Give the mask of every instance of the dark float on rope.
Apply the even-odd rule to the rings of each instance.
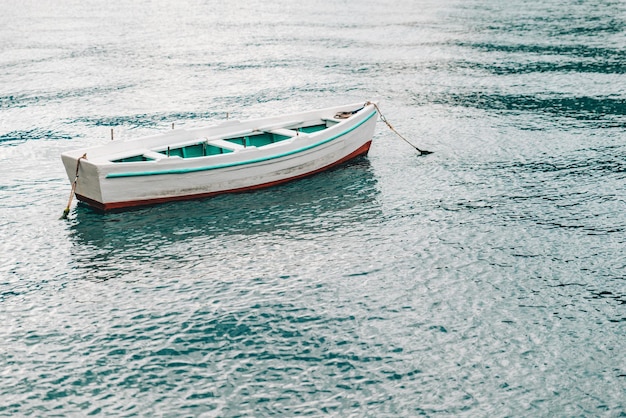
[[[368,102],[367,101],[366,105],[369,104],[375,105],[374,106],[378,112],[382,121],[397,135],[406,142],[419,152],[419,155],[427,155],[433,153],[430,151],[420,149],[409,141],[398,132],[396,130],[388,121],[384,115],[382,113],[376,103]]]

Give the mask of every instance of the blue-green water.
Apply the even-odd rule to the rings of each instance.
[[[138,1],[134,2],[5,0],[0,5],[0,415],[5,416],[539,416],[625,416],[626,409],[626,4],[622,1],[370,1]],[[176,126],[191,127],[232,118],[245,118],[374,99],[397,130],[433,154],[423,158],[379,122],[369,157],[327,173],[263,191],[101,215],[74,204],[68,221],[59,220],[71,190],[58,155],[65,150],[107,142],[113,127],[117,138],[135,137]]]

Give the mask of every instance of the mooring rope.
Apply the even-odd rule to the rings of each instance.
[[[380,119],[397,135],[406,142],[414,148],[421,154],[419,155],[427,155],[433,153],[430,151],[420,149],[409,141],[403,136],[388,122],[387,118],[383,115],[378,106],[376,103],[371,102],[367,101],[366,105],[370,104],[374,106],[379,114],[380,115]]]
[[[62,219],[66,219],[69,213],[72,200],[73,196],[74,196],[77,183],[79,175],[78,175],[81,159],[87,159],[87,155],[86,153],[79,157],[77,161],[76,168],[75,178],[73,182],[71,191],[67,206],[64,211],[62,217]]]

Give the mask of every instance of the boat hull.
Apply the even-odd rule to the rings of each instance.
[[[150,161],[123,163],[111,163],[111,158],[103,158],[107,150],[97,149],[78,150],[61,155],[69,178],[73,179],[79,155],[87,154],[87,158],[79,163],[79,177],[76,187],[76,195],[79,200],[100,211],[117,210],[172,201],[205,198],[220,194],[255,190],[272,186],[316,174],[368,153],[370,147],[378,114],[373,106],[365,104],[346,120],[333,121],[333,126],[311,134],[298,134],[280,143],[258,147],[252,146],[238,149],[227,154],[209,157],[191,158],[173,158],[169,156]],[[274,118],[261,119],[237,124],[229,129],[260,131],[253,126],[273,124],[279,128],[294,121],[303,124],[299,119],[324,120],[330,115],[355,108],[351,105]],[[126,146],[131,149],[140,145],[149,149],[164,139],[154,136]],[[195,133],[209,136],[220,132],[218,127],[210,127]],[[123,147],[118,146],[114,151],[119,153]],[[227,128],[223,131],[222,136],[228,136]]]
[[[112,211],[135,207],[160,204],[175,201],[209,198],[220,194],[245,192],[274,186],[291,181],[314,175],[345,163],[358,157],[367,155],[372,141],[368,141],[360,148],[337,162],[313,171],[295,176],[260,184],[253,184],[238,188],[192,194],[183,194],[137,200],[120,201],[104,203],[96,201],[80,194],[76,192],[76,197],[81,201],[100,211]]]

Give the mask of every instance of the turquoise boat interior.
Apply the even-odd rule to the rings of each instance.
[[[246,147],[261,147],[290,139],[296,136],[300,133],[309,134],[317,132],[328,128],[330,124],[326,122],[324,123],[301,127],[295,129],[283,130],[292,133],[288,135],[266,131],[254,132],[247,135],[230,138],[224,138],[223,141],[237,146]],[[195,143],[169,147],[162,149],[154,149],[155,152],[169,157],[192,158],[204,157],[232,153],[233,149],[216,145],[208,141],[200,139]],[[111,160],[114,163],[124,163],[148,161],[155,161],[159,156],[150,156],[143,154],[142,154]]]

